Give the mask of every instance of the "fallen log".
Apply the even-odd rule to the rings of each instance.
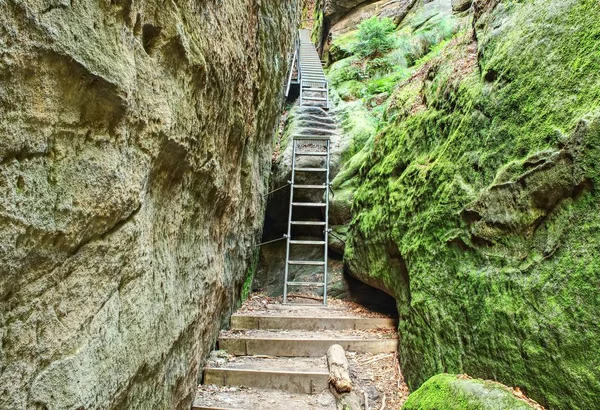
[[[335,344],[330,346],[327,352],[327,356],[329,371],[329,380],[330,384],[335,390],[339,394],[351,392],[352,390],[352,382],[350,378],[348,361],[343,348],[339,344]]]
[[[330,387],[336,399],[338,410],[363,410],[361,399],[353,390],[353,387],[349,372],[349,365],[344,350],[341,346],[336,344],[329,347],[327,354]]]

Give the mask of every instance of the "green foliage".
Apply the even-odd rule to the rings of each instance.
[[[371,58],[379,56],[391,50],[395,40],[389,35],[394,31],[395,27],[393,21],[389,18],[381,18],[374,16],[363,21],[359,26],[357,37],[357,42],[354,47],[354,52],[362,58]]]
[[[363,71],[357,58],[355,57],[350,57],[334,63],[329,69],[328,74],[328,78],[333,87],[347,81],[357,81],[363,79],[364,75]]]
[[[388,76],[375,78],[371,80],[367,83],[367,87],[368,95],[374,95],[382,93],[391,93],[397,85],[399,81],[408,77],[410,73],[406,70],[402,69],[399,69]]]
[[[392,63],[389,59],[385,58],[375,58],[370,60],[366,64],[366,72],[369,77],[372,77],[378,74],[383,75],[387,74],[393,71],[394,67]]]
[[[419,26],[415,28],[411,25],[406,26],[398,32],[395,44],[395,50],[391,57],[399,63],[409,67],[415,65],[419,59],[427,55],[434,50],[435,46],[450,38],[456,31],[457,26],[455,20],[452,16],[440,15],[434,15]],[[414,18],[419,19],[420,15]]]

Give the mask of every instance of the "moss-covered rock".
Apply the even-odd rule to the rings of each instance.
[[[600,329],[597,324],[600,311],[597,293],[600,282],[600,218],[598,214],[600,171],[600,31],[597,21],[600,5],[596,0],[561,1],[543,0],[528,1],[476,1],[472,24],[463,27],[453,39],[433,47],[409,68],[409,78],[396,82],[387,101],[372,111],[379,122],[373,143],[366,156],[352,167],[359,169],[352,198],[352,221],[348,229],[344,260],[354,276],[394,295],[398,301],[401,362],[406,379],[413,390],[434,374],[447,371],[498,380],[525,389],[533,398],[552,409],[594,409],[600,390]],[[405,21],[400,28],[411,27],[408,39],[431,20],[425,17],[418,23],[416,9],[410,22]]]
[[[406,410],[524,410],[530,410],[535,408],[526,402],[515,397],[508,388],[498,383],[449,374],[439,374],[429,379],[417,390],[411,394],[401,409]]]

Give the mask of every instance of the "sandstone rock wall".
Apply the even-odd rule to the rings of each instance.
[[[11,0],[0,2],[0,409],[188,409],[204,355],[212,348],[217,330],[239,296],[239,290],[261,229],[271,148],[298,12],[298,2],[237,0],[168,2],[121,0],[107,1]]]

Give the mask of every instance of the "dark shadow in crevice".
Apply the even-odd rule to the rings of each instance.
[[[343,277],[347,290],[348,295],[347,299],[351,301],[359,304],[373,311],[394,317],[398,317],[398,312],[396,302],[394,298],[386,293],[376,288],[370,286],[354,278],[345,270]]]

